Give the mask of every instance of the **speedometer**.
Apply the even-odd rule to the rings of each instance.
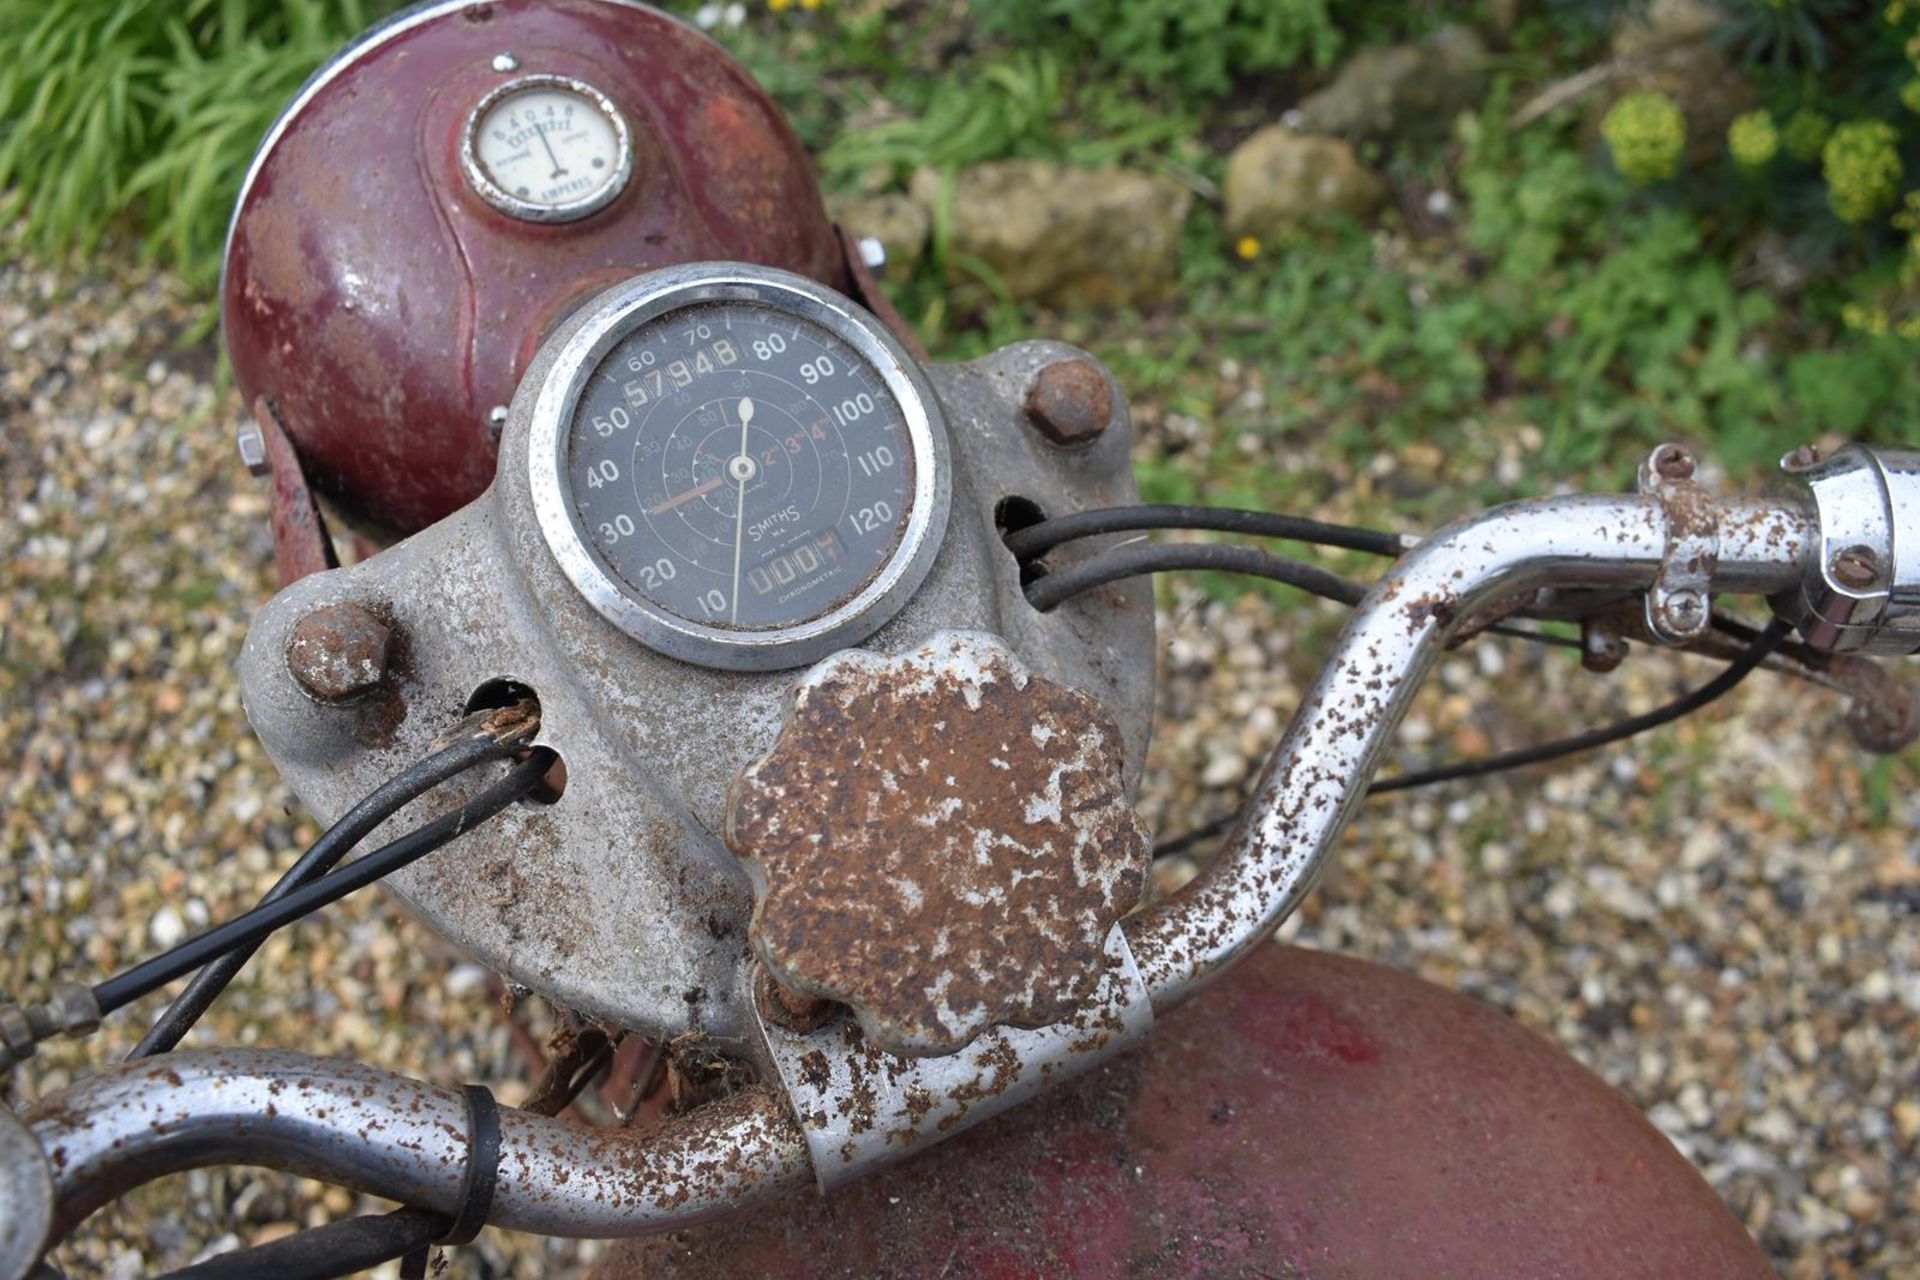
[[[683,660],[729,669],[766,670],[805,665],[869,636],[898,612],[929,571],[944,531],[950,487],[944,430],[936,402],[914,362],[875,320],[846,299],[798,276],[760,267],[719,264],[668,270],[621,285],[590,304],[543,377],[534,406],[529,458],[535,505],[546,540],[572,583],[599,612],[638,640]]]

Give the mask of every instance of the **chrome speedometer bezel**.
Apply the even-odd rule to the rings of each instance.
[[[849,300],[803,276],[746,263],[710,263],[668,268],[623,283],[598,296],[571,322],[532,402],[528,440],[528,462],[533,510],[545,540],[565,576],[599,614],[632,638],[663,654],[694,664],[732,671],[770,671],[803,667],[865,640],[894,618],[925,581],[943,542],[951,499],[948,442],[939,403],[915,361],[881,323]],[[790,627],[748,630],[697,623],[650,603],[622,580],[595,549],[575,507],[568,478],[569,429],[590,380],[617,345],[641,326],[686,307],[736,301],[781,311],[825,328],[869,362],[901,409],[914,456],[913,499],[901,537],[880,569],[851,600],[816,618]]]

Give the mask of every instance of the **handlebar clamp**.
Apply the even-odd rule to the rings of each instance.
[[[1796,625],[1809,645],[1828,652],[1904,656],[1920,652],[1920,452],[1848,444],[1823,460],[1800,450],[1783,461],[1782,468],[1795,477],[1811,500],[1819,531],[1819,554],[1801,586],[1773,598],[1775,611]]]

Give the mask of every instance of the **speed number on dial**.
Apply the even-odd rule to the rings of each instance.
[[[800,637],[853,641],[885,621],[923,577],[944,516],[945,489],[930,472],[941,465],[937,423],[904,356],[845,301],[807,284],[808,296],[796,300],[777,286],[750,297],[694,297],[631,325],[598,353],[566,415],[558,473],[574,541],[622,601],[601,611],[669,652],[718,665],[768,667],[811,660],[816,644],[793,646]],[[575,580],[597,604],[596,591],[575,572]],[[823,294],[828,305],[798,305]],[[775,285],[792,278],[766,271]]]

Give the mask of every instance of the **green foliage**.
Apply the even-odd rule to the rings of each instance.
[[[920,165],[951,167],[987,160],[1043,154],[1053,149],[1053,124],[1064,103],[1059,63],[1049,51],[1037,50],[960,74],[932,80],[921,112],[842,134],[821,155],[821,166],[829,180],[854,178],[877,168],[896,178]]]
[[[284,101],[308,72],[389,3],[336,0],[0,0],[0,189],[7,191],[1,211],[19,220],[28,246],[53,254],[88,251],[115,221],[136,210],[147,212],[147,248],[205,282],[217,269],[217,249],[247,159]]]
[[[1832,123],[1822,112],[1810,107],[1803,107],[1795,112],[1787,121],[1782,134],[1783,145],[1790,156],[1804,162],[1817,160],[1832,132]]]
[[[1327,65],[1340,47],[1341,37],[1330,10],[1330,0],[973,0],[971,9],[986,30],[1021,44],[1055,47],[1078,68],[1104,67],[1137,78],[1151,86],[1176,89],[1191,94],[1222,94],[1241,76],[1304,64]]]
[[[1621,97],[1609,110],[1601,123],[1601,134],[1620,173],[1638,186],[1671,179],[1676,174],[1686,145],[1686,124],[1678,106],[1666,95],[1655,92],[1634,92]]]
[[[1822,174],[1827,184],[1829,201],[1834,212],[1844,223],[1865,223],[1894,205],[1904,170],[1899,154],[1897,130],[1883,121],[1862,121],[1842,125],[1835,129],[1822,150]]]
[[[1733,121],[1728,132],[1728,150],[1737,165],[1744,170],[1759,170],[1770,164],[1778,153],[1780,145],[1779,130],[1771,114],[1763,110],[1744,114]]]

